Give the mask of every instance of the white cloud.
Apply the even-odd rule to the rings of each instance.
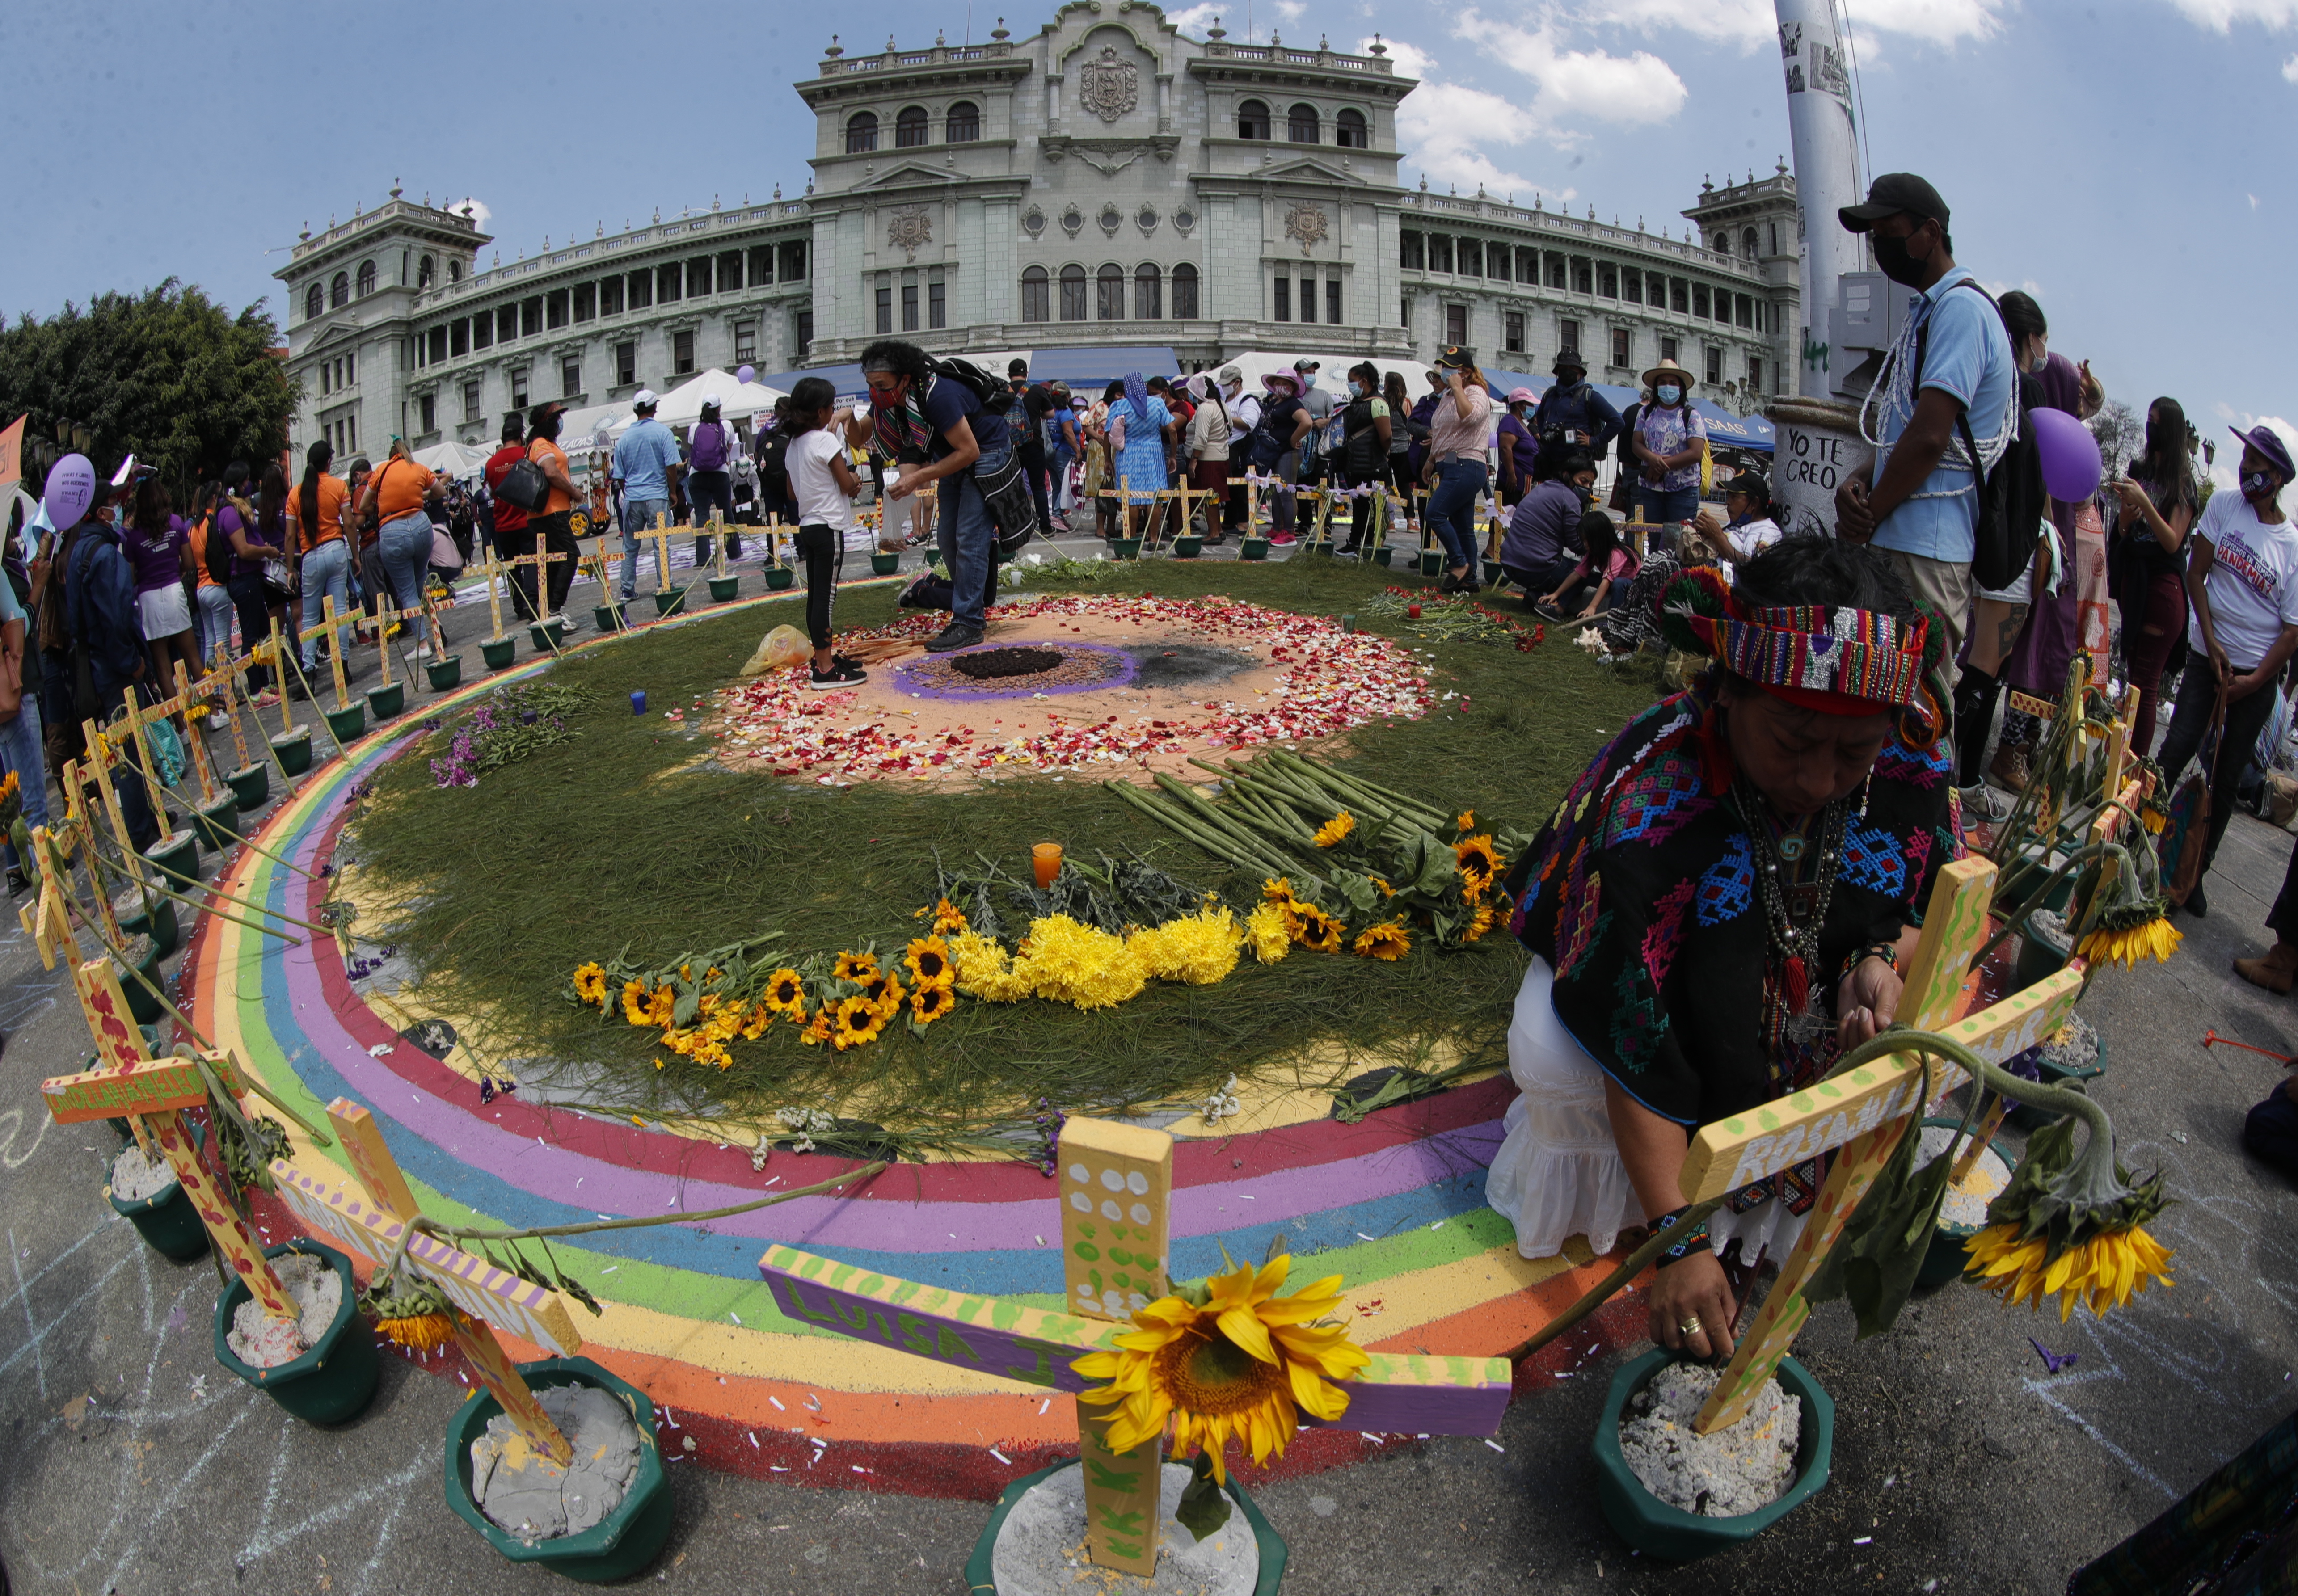
[[[1409,162],[1434,184],[1473,191],[1479,185],[1497,195],[1541,194],[1552,203],[1574,198],[1575,190],[1546,184],[1500,165],[1483,146],[1522,145],[1539,133],[1518,104],[1502,95],[1441,79],[1434,55],[1409,41],[1382,39],[1399,72],[1420,82],[1397,110],[1400,143]],[[1361,53],[1374,42],[1368,37],[1357,45]]]
[[[2237,22],[2256,23],[2275,31],[2298,25],[2298,0],[2170,0],[2177,9],[2192,21],[2223,34]]]
[[[2233,491],[2236,487],[2242,449],[2240,442],[2223,431],[2203,429],[2203,435],[2215,445],[2215,458],[2206,474],[2219,490]],[[2211,407],[2232,426],[2245,431],[2262,423],[2280,436],[2286,447],[2298,456],[2298,425],[2277,416],[2262,416],[2235,412],[2222,401]]]
[[[487,227],[492,214],[491,208],[484,203],[469,196],[461,200],[450,202],[445,208],[460,214],[467,206],[472,219],[478,228],[484,230]]]
[[[2298,85],[2298,55],[2294,55],[2285,62],[2281,70],[2282,74],[2286,81]]]
[[[1856,18],[1863,46],[1869,29],[1898,34],[1936,45],[1951,45],[1963,39],[1984,41],[1996,33],[2008,0],[1862,0]]]
[[[2246,196],[2251,211],[2255,213],[2261,205],[2257,195],[2246,193]]]
[[[1616,0],[1604,11],[1604,20],[1641,33],[1661,27],[1674,27],[1710,42],[1737,44],[1745,51],[1776,40],[1776,12],[1770,0],[1714,0],[1714,4],[1681,4],[1675,0]]]
[[[1166,13],[1165,21],[1187,36],[1202,38],[1209,27],[1227,14],[1229,8],[1215,0]]]
[[[1623,56],[1595,50],[1569,50],[1559,42],[1561,29],[1553,18],[1544,17],[1536,29],[1490,20],[1472,9],[1461,13],[1454,33],[1477,45],[1532,82],[1535,92],[1531,102],[1514,113],[1532,129],[1569,143],[1579,123],[1591,120],[1632,125],[1666,122],[1674,117],[1689,97],[1683,82],[1665,61],[1644,50]]]
[[[1298,21],[1307,10],[1306,0],[1275,0],[1276,9],[1286,22]]]

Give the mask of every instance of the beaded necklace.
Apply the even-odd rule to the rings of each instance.
[[[1799,826],[1790,830],[1774,822],[1760,794],[1742,774],[1734,781],[1733,800],[1757,856],[1759,891],[1766,916],[1772,948],[1781,961],[1781,996],[1785,1010],[1783,1033],[1795,1043],[1808,1044],[1830,1029],[1812,973],[1819,967],[1820,939],[1853,804],[1850,797],[1831,802],[1820,815],[1814,838]],[[1864,784],[1858,807],[1865,807]]]

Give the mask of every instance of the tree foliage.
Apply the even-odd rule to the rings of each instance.
[[[233,317],[198,288],[169,279],[139,295],[105,293],[83,308],[70,303],[45,321],[27,314],[15,327],[0,328],[0,424],[28,412],[28,444],[46,440],[50,459],[78,445],[54,446],[58,424],[87,430],[86,451],[104,478],[128,451],[153,467],[179,496],[235,459],[259,466],[285,447],[299,393],[285,374],[277,325],[259,302]],[[28,448],[27,478],[40,476]]]
[[[2128,468],[2129,461],[2143,451],[2145,441],[2145,420],[2129,403],[2109,398],[2087,424],[2099,445],[2106,474],[2112,475]]]

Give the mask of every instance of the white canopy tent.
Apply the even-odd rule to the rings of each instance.
[[[718,368],[707,368],[660,397],[656,419],[674,427],[688,426],[699,420],[704,399],[714,396],[720,400],[722,418],[730,421],[748,418],[771,409],[775,401],[787,396],[787,391],[759,383],[740,383],[733,375]]]
[[[414,460],[440,476],[451,479],[464,479],[479,474],[493,451],[481,446],[466,444],[450,439],[413,452]]]

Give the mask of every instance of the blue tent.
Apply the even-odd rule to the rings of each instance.
[[[1165,346],[1113,346],[1079,348],[1051,348],[1034,351],[1029,355],[1030,381],[1037,383],[1064,382],[1073,390],[1096,398],[1107,384],[1137,370],[1145,377],[1162,375],[1170,378],[1178,375],[1178,361],[1171,349]]]

